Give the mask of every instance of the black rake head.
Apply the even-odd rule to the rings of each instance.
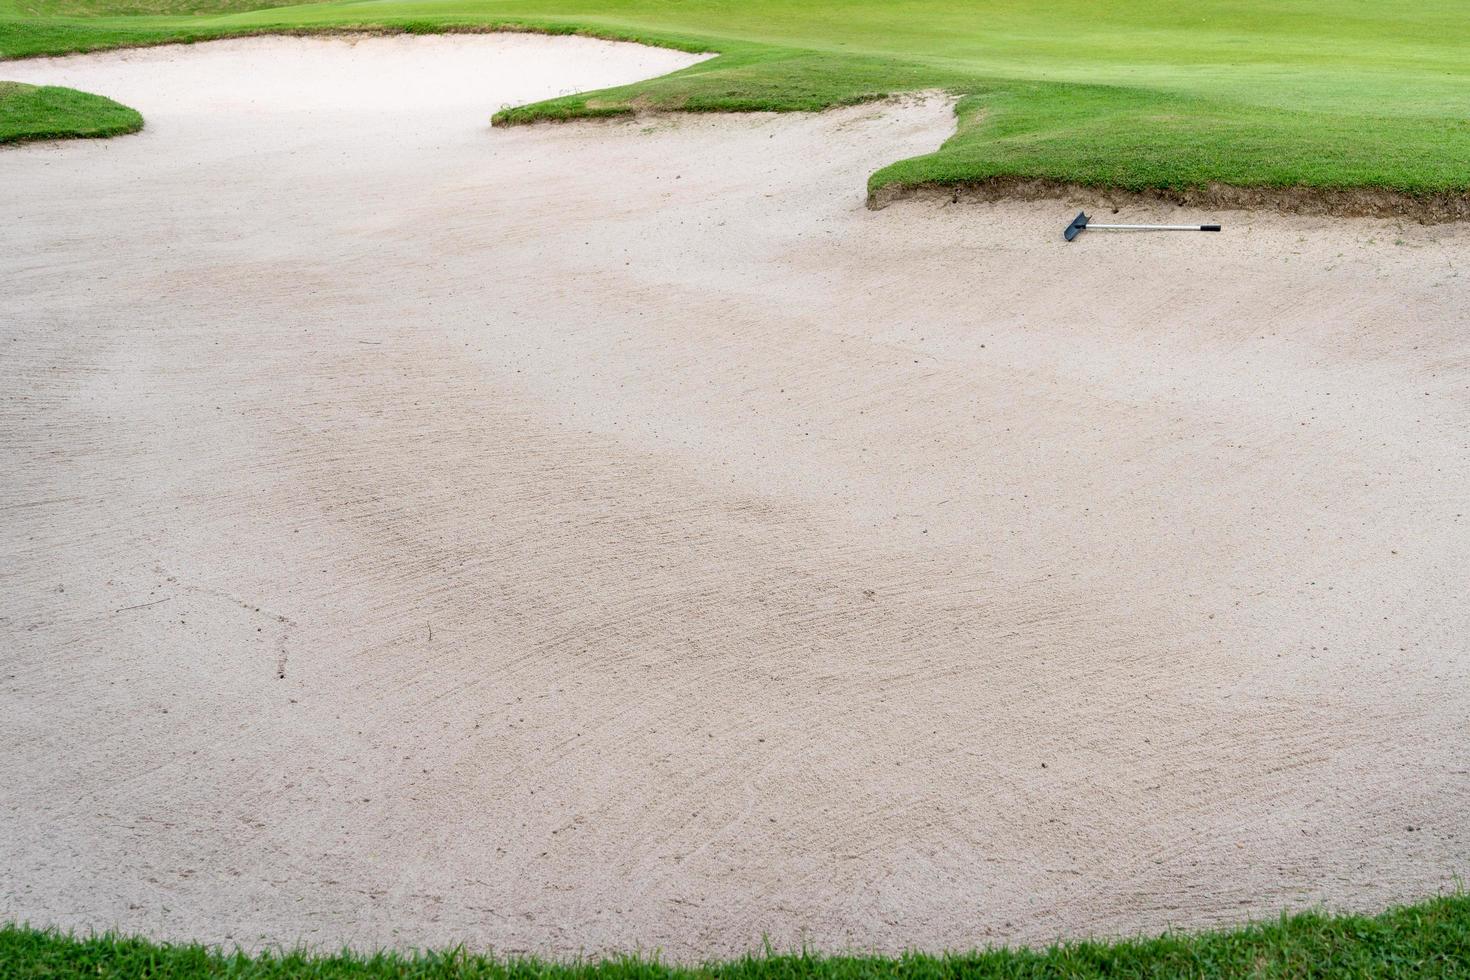
[[[1089,220],[1088,214],[1080,210],[1075,219],[1068,225],[1064,231],[1064,239],[1069,242],[1073,240],[1080,232],[1086,228]]]

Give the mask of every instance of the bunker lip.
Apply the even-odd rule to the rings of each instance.
[[[1198,208],[1346,217],[1405,218],[1425,225],[1470,221],[1470,195],[1447,193],[1417,195],[1385,188],[1270,187],[1241,186],[1215,182],[1199,188],[1128,189],[1008,175],[985,180],[948,183],[890,183],[868,193],[867,207],[878,211],[897,201],[991,202],[1006,201],[1081,200],[1100,201],[1108,206],[1166,204]]]
[[[924,104],[941,104],[953,108],[959,97],[940,89],[917,89],[912,91],[880,94],[868,98],[831,105],[817,110],[726,108],[687,109],[676,105],[655,104],[646,99],[635,99],[625,103],[608,103],[590,104],[571,115],[544,114],[537,111],[537,104],[504,107],[492,116],[492,125],[497,128],[640,122],[703,117],[758,118],[776,116],[821,116],[858,108],[881,106],[899,108]]]

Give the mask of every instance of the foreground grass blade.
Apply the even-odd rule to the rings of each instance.
[[[959,980],[963,978],[1207,978],[1211,977],[1390,978],[1464,977],[1470,974],[1470,896],[1440,897],[1370,917],[1305,913],[1231,930],[1112,942],[1072,943],[1038,951],[1006,949],[947,955],[907,954],[895,957],[766,954],[695,966],[670,966],[651,958],[626,957],[565,963],[473,955],[461,949],[427,953],[313,956],[301,953],[221,954],[197,945],[169,945],[107,934],[83,938],[13,925],[0,928],[0,975],[17,980],[76,978],[295,978],[494,978],[498,980],[698,980]]]

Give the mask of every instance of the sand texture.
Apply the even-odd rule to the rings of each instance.
[[[1367,910],[1436,893],[1470,872],[1470,233],[1467,227],[1133,207],[1114,220],[1223,221],[1221,235],[1059,234],[1085,200],[864,206],[864,177],[881,164],[937,147],[954,125],[942,96],[803,115],[670,117],[491,130],[497,106],[674,71],[693,56],[568,37],[250,39],[2,65],[0,77],[74,85],[139,108],[148,128],[115,141],[17,146],[0,155],[0,918],[247,945],[466,945],[556,955],[644,949],[682,960],[804,941],[824,949],[935,949],[1227,923],[1313,904]]]

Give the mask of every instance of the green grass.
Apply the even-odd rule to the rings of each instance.
[[[1106,943],[1084,941],[1043,950],[1009,949],[946,955],[907,954],[899,957],[764,954],[694,967],[667,966],[648,958],[619,958],[565,963],[477,956],[458,950],[440,953],[312,956],[300,953],[218,953],[197,945],[167,945],[111,935],[83,938],[15,926],[0,927],[0,975],[17,980],[49,978],[177,978],[224,977],[251,980],[274,978],[494,978],[498,980],[918,980],[969,980],[975,978],[1340,978],[1466,977],[1470,972],[1470,896],[1437,898],[1370,918],[1306,913],[1232,930]]]
[[[103,97],[67,88],[0,81],[0,144],[32,140],[113,136],[137,131],[144,125],[141,115],[134,110]]]
[[[270,8],[262,0],[0,0],[0,56],[19,56],[259,32],[370,27],[418,31],[504,27],[583,32],[720,53],[719,57],[670,76],[603,92],[563,98],[505,113],[500,122],[629,112],[632,106],[703,111],[818,109],[915,89],[942,88],[961,94],[959,132],[936,153],[897,163],[873,175],[871,186],[966,182],[1000,178],[1036,178],[1138,190],[1198,188],[1213,181],[1247,187],[1374,188],[1419,197],[1470,194],[1470,20],[1462,0],[787,0],[349,0]]]

